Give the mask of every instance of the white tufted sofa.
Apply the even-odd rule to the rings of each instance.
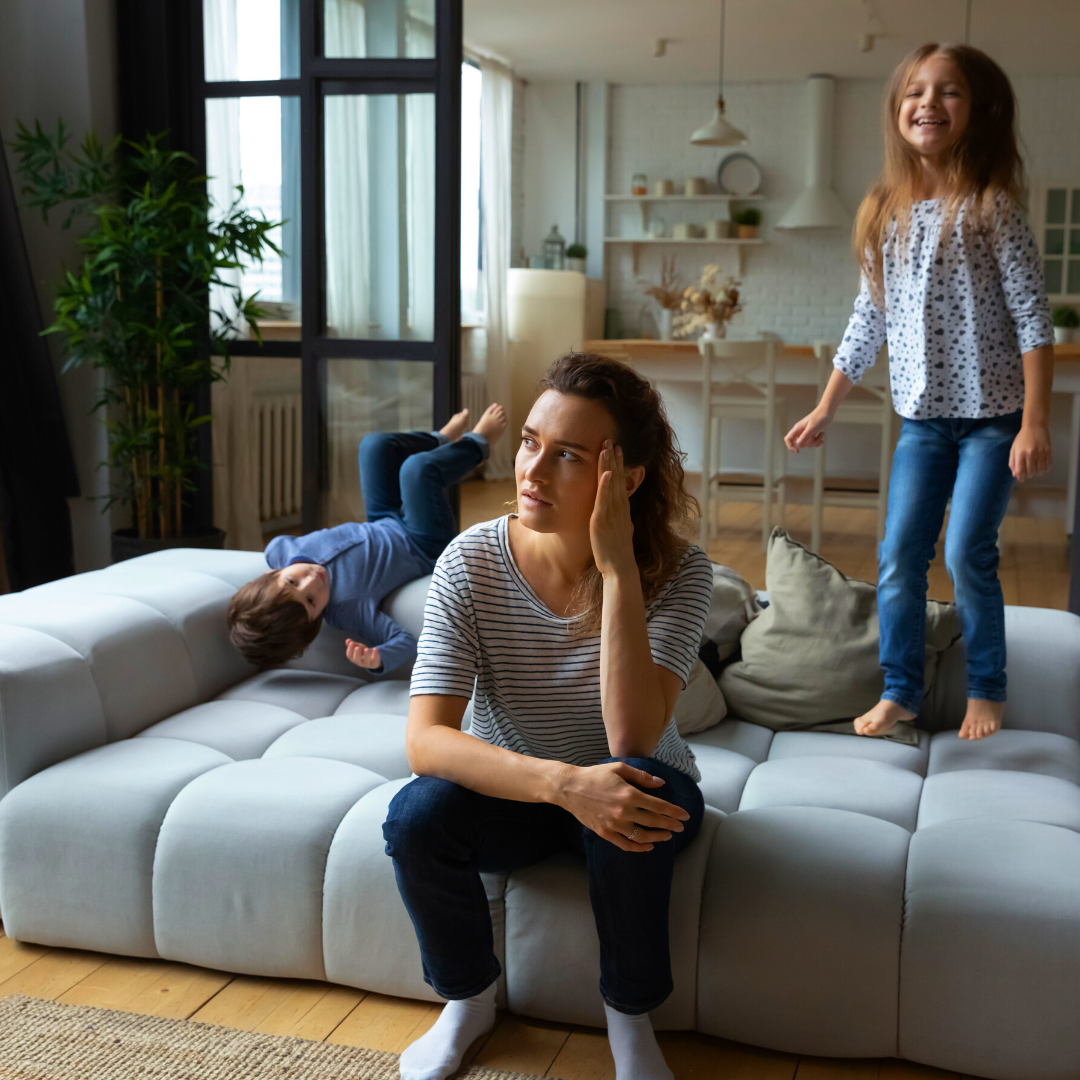
[[[254,675],[228,644],[223,612],[234,589],[266,567],[258,553],[171,551],[0,598],[0,795],[0,879],[0,907],[8,934],[26,941],[174,960],[246,973],[329,980],[391,994],[432,999],[380,831],[387,804],[410,776],[404,745],[407,681],[365,684],[343,657],[342,636],[326,629],[306,656],[283,669]],[[1012,608],[1007,611],[1010,693],[1005,730],[977,745],[956,738],[964,697],[962,648],[946,653],[917,748],[830,734],[773,732],[732,718],[692,739],[709,808],[700,834],[677,864],[670,912],[675,993],[653,1016],[658,1027],[685,1028],[788,1051],[835,1056],[898,1056],[974,1075],[1021,1080],[1080,1078],[1080,619],[1058,611]],[[558,1021],[602,1025],[597,946],[582,864],[568,855],[487,882],[503,975],[500,1000],[517,1012]],[[402,589],[387,607],[400,622],[418,632],[426,581]]]

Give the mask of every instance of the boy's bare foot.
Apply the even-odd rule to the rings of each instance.
[[[493,402],[485,411],[473,429],[475,433],[482,435],[490,445],[495,443],[505,431],[508,425],[508,418],[505,410],[502,405]]]
[[[454,415],[446,425],[440,429],[440,433],[447,437],[448,441],[455,441],[465,433],[468,417],[469,409],[465,408]]]
[[[965,718],[959,732],[960,739],[979,740],[996,733],[1001,727],[1004,703],[978,699],[968,699]]]
[[[889,699],[881,699],[878,704],[865,714],[854,721],[855,730],[857,734],[867,736],[883,735],[892,729],[898,722],[914,720],[915,715]]]

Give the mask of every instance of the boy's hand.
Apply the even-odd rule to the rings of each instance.
[[[346,640],[346,653],[348,660],[359,667],[370,670],[380,668],[382,661],[377,647],[368,647],[351,639]]]
[[[827,411],[816,409],[796,423],[783,439],[788,449],[796,453],[805,448],[819,447],[823,444],[824,430],[831,420]]]
[[[1010,469],[1017,481],[1022,482],[1043,474],[1050,469],[1052,462],[1051,443],[1048,427],[1044,424],[1024,423],[1021,428],[1012,445],[1009,462]]]

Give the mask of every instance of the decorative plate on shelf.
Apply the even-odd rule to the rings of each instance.
[[[762,180],[762,176],[759,166],[749,154],[739,152],[728,155],[720,164],[717,175],[718,183],[721,191],[734,196],[745,196],[753,194],[759,190]]]

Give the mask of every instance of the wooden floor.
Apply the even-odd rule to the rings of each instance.
[[[101,954],[20,944],[0,934],[0,997],[15,994],[171,1018],[183,1018],[272,1035],[284,1035],[398,1053],[433,1025],[441,1006],[369,993],[324,983],[238,976],[162,961],[111,957]],[[658,1036],[676,1080],[964,1080],[957,1074],[894,1060],[822,1059],[770,1052],[690,1032],[675,1032]],[[526,1020],[503,1012],[493,1030],[470,1049],[467,1063],[566,1080],[615,1080],[614,1068],[604,1031]]]
[[[1001,531],[1001,564],[999,574],[1006,604],[1067,609],[1069,582],[1069,549],[1062,518],[1007,516]],[[876,511],[826,507],[820,554],[851,578],[877,582]],[[761,503],[724,503],[721,508],[721,529],[707,550],[712,559],[737,571],[758,589],[765,589],[765,553],[761,551]],[[508,512],[507,502],[514,498],[513,481],[479,482],[462,485],[461,514],[463,528]],[[953,600],[952,586],[944,565],[941,542],[929,573],[929,596],[943,600]],[[785,526],[796,540],[810,544],[810,506],[788,505]]]
[[[17,993],[60,1001],[176,1018],[186,1018],[242,1029],[398,1052],[430,1027],[437,1017],[439,1006],[313,982],[245,977],[172,963],[18,944],[0,933],[0,996]],[[819,1059],[771,1052],[686,1032],[660,1034],[660,1043],[677,1080],[957,1080],[957,1074],[894,1060]],[[602,1030],[545,1023],[502,1014],[494,1030],[470,1049],[469,1063],[568,1080],[614,1080],[614,1066]],[[1068,551],[1061,522],[1050,519],[1008,517],[1003,532],[1002,580],[1006,602],[1064,608],[1068,589]],[[826,510],[822,554],[850,576],[876,580],[874,516],[869,510]],[[725,503],[722,533],[709,549],[710,557],[737,570],[758,587],[765,587],[765,556],[760,550],[760,505]],[[462,522],[465,526],[505,513],[513,483],[476,483],[462,486]],[[931,571],[931,594],[946,599],[953,594],[939,554]],[[797,538],[808,539],[809,507],[791,507],[787,524]]]

